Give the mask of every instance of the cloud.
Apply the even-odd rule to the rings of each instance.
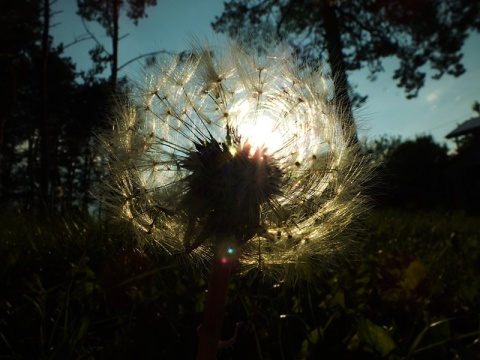
[[[440,91],[436,90],[434,91],[433,91],[428,94],[427,94],[426,98],[428,102],[432,102],[438,99],[439,97],[439,92]]]

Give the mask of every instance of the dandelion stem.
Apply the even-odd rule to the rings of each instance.
[[[237,258],[226,258],[216,252],[212,263],[204,314],[203,321],[198,329],[199,343],[197,355],[197,360],[212,360],[216,359],[219,348],[223,320],[227,298],[229,282],[232,270],[237,266]]]

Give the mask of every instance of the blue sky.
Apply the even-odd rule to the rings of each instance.
[[[383,135],[401,136],[403,138],[413,138],[417,135],[432,134],[438,142],[445,142],[444,136],[459,124],[475,115],[471,108],[474,101],[480,101],[480,35],[476,34],[468,39],[464,46],[464,56],[463,63],[467,70],[465,74],[458,78],[445,76],[440,80],[428,79],[416,99],[407,100],[402,89],[398,88],[391,78],[396,65],[396,59],[388,59],[384,62],[385,72],[379,75],[376,81],[372,82],[367,79],[368,71],[364,70],[352,73],[348,79],[356,85],[359,93],[369,96],[367,102],[355,113],[365,131],[361,134],[373,138]],[[121,35],[125,37],[121,40],[119,50],[119,65],[123,64],[139,55],[159,50],[178,52],[189,48],[193,35],[201,40],[218,38],[209,25],[223,11],[223,0],[177,0],[173,1],[157,0],[158,5],[147,9],[148,18],[140,20],[138,26],[134,26],[132,22],[123,15],[121,25]],[[56,43],[62,42],[68,44],[86,33],[81,21],[76,14],[76,0],[64,0],[56,2],[53,9],[61,12],[54,17],[52,22],[56,26],[51,30]],[[88,52],[95,44],[91,40],[75,44],[67,48],[65,54],[71,57],[79,69],[88,69],[92,65]],[[110,44],[103,29],[95,23],[86,23],[90,30],[95,33],[108,49]],[[133,63],[123,69],[121,75],[138,78],[141,63]],[[450,147],[454,147],[451,143],[447,143]]]

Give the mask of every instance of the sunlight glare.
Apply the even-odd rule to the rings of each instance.
[[[282,148],[282,135],[278,128],[277,121],[267,113],[256,115],[254,120],[246,121],[240,124],[238,130],[242,140],[242,142],[248,143],[252,148],[250,153],[254,153],[259,148],[266,148],[266,153],[270,155],[274,153]]]

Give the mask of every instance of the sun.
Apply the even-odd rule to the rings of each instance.
[[[251,146],[251,151],[254,152],[259,148],[266,148],[266,154],[271,155],[273,154],[282,148],[282,135],[279,130],[277,121],[266,113],[261,115],[257,115],[254,119],[239,125],[238,131],[243,141]]]
[[[244,101],[234,106],[234,120],[232,124],[237,131],[242,143],[250,146],[252,153],[261,148],[265,150],[265,154],[270,155],[277,154],[285,145],[285,130],[282,126],[282,122],[279,118],[278,109],[264,108],[257,108],[254,101]]]

